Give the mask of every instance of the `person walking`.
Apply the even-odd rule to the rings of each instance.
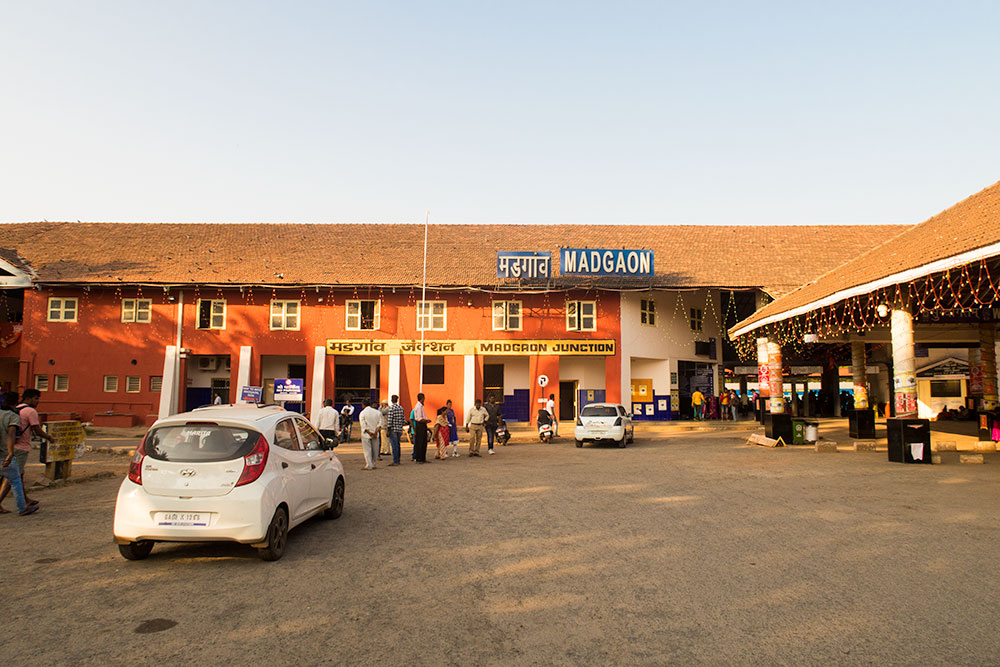
[[[459,457],[458,448],[459,441],[456,417],[455,413],[452,407],[452,402],[449,398],[446,402],[446,411],[445,415],[449,425],[449,442],[452,448],[451,457]]]
[[[485,424],[487,444],[489,455],[495,454],[494,447],[495,432],[502,415],[500,408],[496,403],[494,397],[491,396],[487,402],[486,409],[489,416]]]
[[[398,395],[392,395],[388,411],[386,417],[387,428],[393,460],[390,466],[396,466],[400,465],[400,441],[402,432],[405,422],[405,415],[402,407],[398,402],[399,398]]]
[[[21,398],[21,402],[14,409],[19,415],[18,437],[14,445],[14,460],[17,465],[22,485],[24,488],[24,475],[28,457],[31,447],[31,439],[33,435],[54,444],[55,439],[43,430],[36,409],[40,401],[40,392],[36,389],[30,388],[25,390]],[[0,486],[0,504],[2,502],[12,487],[6,476]],[[38,503],[27,497],[25,492],[25,499],[28,505],[34,505]]]
[[[323,401],[323,406],[317,414],[316,421],[316,426],[322,436],[326,439],[333,439],[339,442],[340,426],[340,419],[339,414],[333,406],[333,400],[328,398]]]
[[[465,424],[466,431],[470,433],[469,452],[469,457],[480,457],[479,452],[485,424],[489,417],[489,413],[482,405],[482,399],[476,398],[474,407],[470,409]]]
[[[356,408],[352,404],[350,398],[345,398],[345,404],[341,410],[340,417],[340,422],[343,434],[342,439],[343,442],[349,442],[351,437],[353,417]]]
[[[434,459],[444,460],[448,458],[448,454],[447,450],[450,439],[450,427],[447,420],[447,407],[443,406],[437,410],[435,420],[433,424],[431,441],[435,444],[437,451]]]
[[[720,394],[719,400],[721,408],[721,413],[720,418],[724,421],[728,420],[730,415],[729,405],[730,403],[730,395],[727,389],[723,388]]]
[[[381,461],[383,456],[388,456],[391,452],[389,444],[387,416],[389,409],[389,404],[387,399],[383,399],[380,403],[378,410],[381,416],[379,452],[378,460]]]
[[[550,394],[546,405],[546,409],[549,413],[552,421],[553,437],[558,437],[558,422],[556,418],[554,394]]]
[[[694,418],[695,421],[701,421],[703,416],[703,411],[705,399],[704,395],[699,389],[695,389],[691,396],[691,400]]]
[[[363,470],[374,470],[376,466],[376,461],[378,454],[379,433],[381,429],[381,413],[366,399],[361,402],[364,407],[359,416],[359,426],[361,430],[361,441],[366,464]]]
[[[0,411],[0,436],[5,444],[4,457],[0,466],[0,474],[5,482],[13,489],[17,511],[20,516],[26,516],[34,513],[39,509],[37,503],[29,505],[24,493],[21,472],[15,460],[15,444],[18,438],[18,432],[20,424],[20,418],[15,406],[18,397],[16,392],[10,391],[4,395],[3,405]],[[0,507],[0,514],[10,512]]]
[[[729,392],[729,404],[731,416],[731,421],[737,421],[738,417],[739,402],[737,394],[734,390],[730,389]]]
[[[421,465],[426,463],[426,454],[428,435],[428,425],[430,421],[427,417],[423,402],[425,399],[424,393],[418,393],[417,398],[417,402],[413,410],[413,430],[415,438],[414,447],[414,460]]]

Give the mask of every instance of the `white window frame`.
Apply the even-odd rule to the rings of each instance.
[[[53,378],[53,390],[57,392],[69,392],[69,380],[68,375],[62,374],[56,374]],[[63,383],[61,389],[60,387],[61,380]]]
[[[596,331],[597,317],[596,301],[589,301],[575,300],[566,302],[566,331]],[[590,315],[583,314],[584,306],[588,306],[591,311]],[[592,323],[588,326],[584,326],[584,320],[589,317]]]
[[[141,393],[141,376],[126,376],[125,393]]]
[[[444,300],[427,300],[425,301],[417,301],[417,306],[416,310],[417,318],[417,331],[447,331],[447,302]],[[433,311],[439,306],[441,311],[439,314]],[[441,319],[437,326],[434,324],[436,319]]]
[[[523,305],[521,300],[496,300],[492,302],[492,327],[494,331],[523,331]],[[511,327],[511,319],[516,319],[517,325]],[[516,310],[516,315],[511,314],[512,309]]]
[[[689,320],[691,330],[697,332],[703,332],[703,312],[701,308],[689,308],[690,315]]]
[[[644,326],[656,327],[656,304],[654,299],[640,299],[640,324]]]
[[[195,316],[196,329],[203,330],[225,330],[227,321],[227,303],[226,299],[198,299]],[[208,303],[209,311],[209,327],[205,328],[200,326],[201,322],[201,311],[203,303]],[[221,317],[221,323],[217,326],[214,319]],[[216,312],[216,306],[221,306],[221,312]]]
[[[49,297],[47,311],[47,321],[52,322],[76,322],[78,318],[79,302],[76,297]],[[72,311],[66,306],[71,302],[72,304]],[[72,312],[72,317],[67,316],[68,312]],[[55,317],[52,316],[55,311]]]
[[[300,330],[301,324],[301,305],[299,300],[272,300],[270,304],[269,325],[271,330],[281,330],[296,331]],[[295,313],[291,314],[288,312],[289,306],[294,304]],[[279,326],[275,326],[275,317],[280,318]],[[294,318],[294,326],[289,326],[289,322],[290,318]]]
[[[128,298],[122,298],[122,316],[121,321],[124,323],[142,323],[147,324],[151,322],[152,306],[152,299]],[[140,314],[145,312],[145,319],[140,319]]]
[[[162,376],[149,376],[149,391],[154,393],[158,393],[162,391]],[[157,381],[158,386],[154,386],[154,380]]]
[[[346,301],[345,314],[345,329],[353,331],[372,330],[380,330],[380,311],[381,301],[378,299],[353,299]],[[373,328],[369,329],[362,329],[362,324],[361,303],[369,301],[374,302]]]
[[[39,391],[49,391],[49,378],[47,374],[36,374],[34,377],[34,388]]]
[[[118,375],[105,375],[103,381],[103,391],[107,393],[117,393],[119,389]]]

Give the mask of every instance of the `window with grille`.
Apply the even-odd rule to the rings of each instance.
[[[656,326],[656,318],[655,301],[651,299],[641,299],[640,316],[640,320],[641,324],[649,326]]]
[[[287,300],[285,301],[271,301],[270,318],[270,330],[299,330],[300,326],[300,305],[298,300]]]
[[[131,323],[149,323],[151,320],[151,299],[130,299],[122,299],[122,322]]]
[[[58,297],[50,297],[48,303],[47,320],[51,322],[73,322],[77,321],[78,302],[76,298]]]
[[[522,301],[493,301],[492,308],[493,326],[493,330],[498,331],[506,330],[509,331],[522,331]]]
[[[104,392],[118,392],[118,376],[112,375],[104,375]]]
[[[567,331],[596,331],[596,301],[570,301],[566,303],[566,327]]]
[[[150,392],[160,392],[162,388],[162,376],[150,376],[149,381],[149,388]]]
[[[69,384],[68,375],[54,375],[54,390],[58,392],[66,392],[69,388]]]
[[[346,330],[376,330],[380,328],[380,300],[348,300],[346,303]]]
[[[690,308],[690,329],[693,331],[700,332],[703,330],[702,309]]]
[[[226,323],[226,314],[227,304],[226,300],[222,299],[211,300],[207,299],[199,299],[197,309],[197,329],[220,330],[225,329]]]
[[[48,375],[34,375],[34,388],[39,391],[47,391],[49,387],[49,380]]]
[[[128,393],[136,393],[140,392],[141,388],[141,378],[138,376],[126,376],[126,387],[125,391]]]
[[[442,300],[438,301],[419,301],[417,305],[417,330],[445,331],[447,322],[446,319],[446,302]]]

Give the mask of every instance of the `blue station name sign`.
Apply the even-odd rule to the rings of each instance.
[[[565,248],[561,250],[560,269],[562,275],[610,275],[633,276],[654,276],[654,254],[652,250],[608,249],[569,249]]]

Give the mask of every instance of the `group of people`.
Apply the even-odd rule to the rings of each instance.
[[[717,396],[706,397],[698,388],[690,395],[694,421],[701,421],[707,419],[718,419],[735,421],[741,418],[745,418],[755,407],[757,400],[756,391],[752,389],[742,394],[732,389],[725,389]]]
[[[459,424],[450,398],[431,415],[424,404],[425,396],[421,392],[417,397],[417,402],[407,418],[396,394],[379,403],[365,399],[361,401],[362,408],[357,420],[365,461],[364,470],[374,470],[383,456],[392,455],[390,466],[399,466],[401,461],[401,440],[405,432],[412,444],[411,460],[417,463],[426,463],[428,445],[432,443],[436,451],[434,459],[444,460],[459,456]],[[481,399],[476,399],[475,406],[469,409],[464,425],[469,437],[469,457],[479,457],[482,439],[485,432],[489,455],[495,454],[494,443],[506,444],[509,439],[501,411],[493,398],[484,406]],[[327,398],[316,417],[316,426],[325,438],[349,443],[355,408],[349,399],[339,413],[334,407],[333,400]]]
[[[17,391],[9,391],[4,394],[0,411],[0,435],[3,439],[1,474],[4,479],[0,483],[0,514],[11,513],[1,505],[7,496],[13,489],[18,516],[28,516],[39,510],[39,502],[27,496],[24,486],[24,473],[31,447],[31,438],[35,436],[53,443],[55,439],[42,429],[37,409],[40,398],[40,391],[30,388],[25,390],[20,400]]]

